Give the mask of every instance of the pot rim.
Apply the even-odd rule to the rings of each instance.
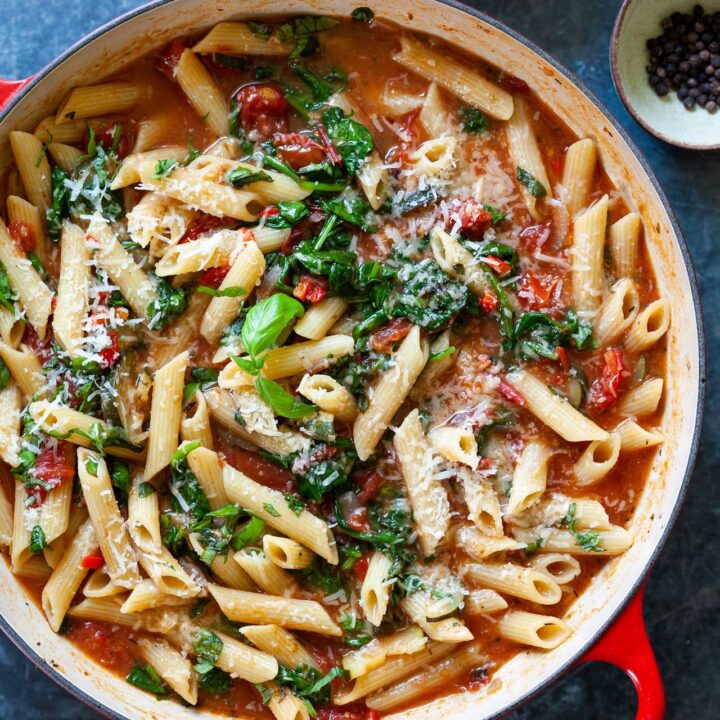
[[[611,626],[637,592],[657,560],[674,526],[686,496],[690,478],[696,461],[704,410],[706,369],[705,326],[695,268],[683,233],[671,203],[646,158],[629,134],[600,99],[572,72],[549,53],[501,21],[458,0],[429,0],[452,7],[489,25],[526,46],[579,89],[603,114],[634,154],[654,188],[667,214],[679,247],[687,271],[698,332],[698,393],[697,410],[687,462],[676,500],[666,526],[650,556],[623,599],[618,603],[605,622],[594,628],[578,651],[555,669],[538,687],[520,695],[504,708],[488,716],[485,720],[496,720],[515,710],[545,690],[573,667]],[[177,0],[153,0],[105,23],[73,44],[37,73],[11,100],[0,113],[0,123],[4,122],[11,110],[18,105],[32,88],[69,58],[109,31],[134,18]],[[15,631],[0,614],[0,629],[31,662],[65,690],[100,714],[112,720],[127,720],[126,716],[116,712],[73,683],[56,669],[42,661],[28,642]],[[625,0],[622,11],[632,0]]]

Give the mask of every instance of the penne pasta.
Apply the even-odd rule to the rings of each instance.
[[[284,56],[290,54],[291,46],[280,42],[274,37],[264,38],[255,33],[243,22],[221,22],[214,26],[210,32],[206,35],[191,49],[193,53],[204,54],[220,52],[225,54],[243,57],[248,55],[269,56]]]
[[[114,114],[123,112],[132,108],[138,103],[142,96],[142,89],[139,85],[129,82],[110,82],[97,85],[76,88],[72,90],[66,101],[62,104],[55,117],[55,124],[60,126],[68,122]]]
[[[568,148],[563,169],[562,184],[564,191],[564,198],[570,218],[574,217],[588,205],[593,180],[595,172],[597,157],[597,149],[593,139],[585,138],[574,143]]]
[[[608,195],[604,196],[576,218],[573,225],[572,268],[572,282],[574,305],[580,316],[593,316],[599,307],[603,292],[603,277],[605,236],[608,208]]]
[[[547,650],[553,649],[563,643],[570,635],[570,630],[566,623],[555,617],[517,610],[513,610],[506,613],[501,619],[498,626],[498,631],[502,637],[526,645]]]

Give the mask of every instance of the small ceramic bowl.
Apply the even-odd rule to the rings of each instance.
[[[707,13],[720,12],[720,0],[629,0],[624,0],[613,29],[610,47],[610,59],[613,78],[617,92],[627,108],[640,125],[657,138],[672,145],[695,150],[720,150],[720,111],[713,114],[697,106],[688,111],[672,90],[664,97],[657,96],[649,83],[646,68],[650,57],[646,45],[647,40],[662,34],[661,21],[675,12],[691,13],[694,5],[701,4]]]

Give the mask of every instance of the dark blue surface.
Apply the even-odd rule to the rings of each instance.
[[[605,102],[647,156],[679,217],[697,268],[707,322],[708,392],[706,404],[709,421],[704,429],[698,462],[682,514],[647,586],[645,611],[648,628],[665,679],[668,720],[713,720],[720,717],[720,659],[720,560],[717,530],[720,525],[720,486],[715,475],[720,464],[720,435],[713,422],[714,401],[720,398],[720,380],[714,363],[720,344],[714,313],[720,311],[720,270],[715,261],[715,246],[720,229],[720,153],[699,154],[666,146],[642,130],[625,111],[612,86],[608,62],[608,43],[619,0],[588,1],[582,0],[478,0],[468,3],[500,20],[535,42],[580,76],[591,90]],[[123,12],[143,4],[137,0],[0,0],[4,30],[4,49],[0,55],[0,78],[16,79],[31,75],[81,36]],[[583,667],[509,717],[513,720],[566,720],[572,716],[594,720],[622,720],[634,718],[636,705],[631,683],[616,668],[595,664]],[[31,665],[4,637],[0,638],[0,720],[95,720],[98,716],[66,693]]]

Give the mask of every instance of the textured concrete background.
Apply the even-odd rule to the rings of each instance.
[[[468,2],[518,30],[575,72],[610,108],[649,159],[678,214],[697,267],[708,325],[708,410],[720,396],[720,380],[714,360],[720,351],[720,339],[713,312],[720,310],[720,266],[715,262],[717,234],[720,229],[720,153],[699,154],[664,146],[636,124],[621,105],[612,85],[608,62],[608,42],[620,0],[587,3],[583,0],[476,0]],[[720,436],[717,425],[706,423],[700,455],[686,502],[675,530],[651,576],[646,593],[645,617],[666,684],[668,720],[710,720],[720,717],[720,686],[718,682],[720,635],[720,562],[717,529],[720,523],[720,488],[715,475],[720,464]],[[142,4],[139,0],[0,0],[5,33],[0,58],[0,78],[22,78],[34,73],[81,36],[118,15]],[[513,720],[563,720],[575,716],[596,720],[622,720],[635,717],[636,700],[631,684],[618,669],[596,663],[582,667],[509,717]],[[0,637],[0,720],[96,720],[97,716],[35,669],[4,637]]]

